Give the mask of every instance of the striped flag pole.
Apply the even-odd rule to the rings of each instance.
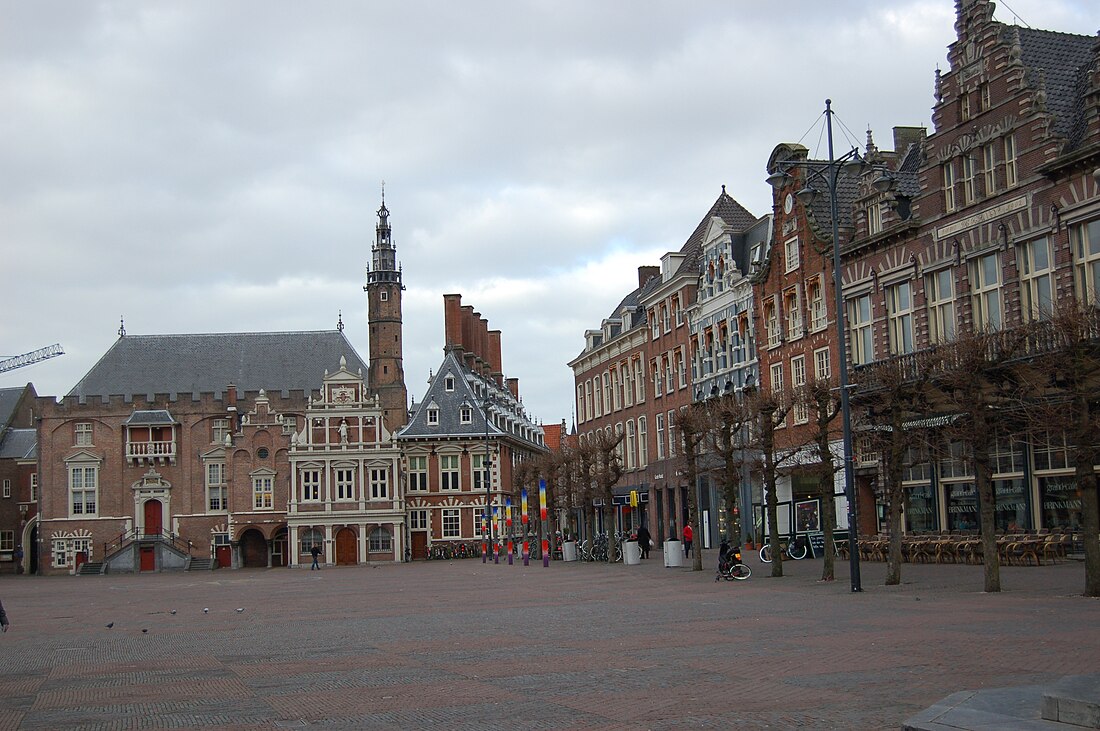
[[[492,509],[492,513],[493,533],[496,538],[493,542],[493,551],[494,563],[499,564],[499,538],[500,534],[499,511],[498,506],[494,505]]]
[[[482,553],[483,563],[487,563],[488,549],[487,531],[488,525],[488,507],[482,513],[481,523],[482,543]]]
[[[524,566],[529,566],[529,535],[528,498],[527,487],[521,488],[521,520],[523,531],[523,560]]]
[[[540,519],[542,524],[543,534],[542,545],[543,567],[549,567],[549,542],[547,516],[546,480],[540,478],[539,484]]]
[[[507,495],[505,507],[505,518],[507,537],[508,564],[513,566],[514,547],[512,531],[512,512],[511,497]]]

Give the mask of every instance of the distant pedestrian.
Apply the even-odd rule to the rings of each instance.
[[[17,574],[23,574],[23,563],[24,553],[21,544],[16,546],[14,553],[14,558]]]
[[[685,554],[691,556],[693,539],[693,531],[691,525],[687,523],[683,530],[683,537],[685,548]]]
[[[312,557],[312,561],[311,570],[320,570],[318,560],[321,550],[318,545],[314,544],[310,549],[310,553]]]
[[[651,539],[648,529],[644,526],[641,526],[637,532],[637,539],[642,559],[647,559],[649,554]]]
[[[0,629],[4,632],[8,631],[9,622],[8,618],[1,602],[0,603]]]

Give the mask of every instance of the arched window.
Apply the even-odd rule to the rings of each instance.
[[[312,528],[303,530],[300,535],[300,554],[307,555],[310,553],[310,549],[315,545],[321,547],[324,545],[324,537],[321,529]]]
[[[391,534],[386,528],[379,526],[372,530],[369,536],[369,552],[388,552],[392,550],[392,545]]]

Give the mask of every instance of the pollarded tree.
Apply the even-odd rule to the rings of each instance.
[[[824,556],[821,581],[833,581],[835,577],[835,565],[834,528],[836,524],[835,479],[837,468],[832,446],[833,426],[841,406],[838,394],[827,380],[817,379],[798,389],[794,394],[808,414],[811,430],[810,450],[817,459],[818,493],[821,509],[820,520],[824,544]]]
[[[759,471],[762,477],[768,538],[771,548],[773,578],[783,576],[781,543],[778,522],[777,485],[781,468],[786,464],[794,460],[800,451],[797,445],[789,443],[790,429],[780,429],[792,407],[793,401],[792,395],[784,391],[756,391],[748,398],[749,406],[755,411],[756,417],[751,433],[750,444],[759,461]]]
[[[624,438],[623,432],[613,435],[608,431],[597,431],[585,444],[591,451],[592,479],[595,495],[602,500],[605,513],[605,526],[608,542],[608,562],[614,562],[618,547],[613,524],[611,525],[613,501],[613,489],[623,474],[622,457],[620,447]]]
[[[705,451],[715,456],[708,470],[718,484],[726,505],[727,534],[736,540],[740,541],[739,515],[743,519],[748,518],[751,506],[740,505],[739,489],[741,484],[743,467],[750,463],[748,435],[756,415],[746,401],[744,390],[708,402],[709,428],[704,444]]]
[[[675,412],[673,422],[679,433],[681,449],[680,460],[683,464],[684,474],[688,487],[688,520],[697,539],[693,542],[693,558],[692,571],[702,571],[701,536],[699,521],[698,488],[700,448],[706,436],[712,427],[712,419],[705,404],[696,402]]]

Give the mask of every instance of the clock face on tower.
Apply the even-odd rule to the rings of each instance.
[[[788,193],[784,200],[784,211],[786,214],[790,214],[793,208],[794,199],[792,194]]]
[[[347,387],[337,387],[332,389],[332,400],[336,403],[346,403],[351,402],[354,398],[354,389]]]

